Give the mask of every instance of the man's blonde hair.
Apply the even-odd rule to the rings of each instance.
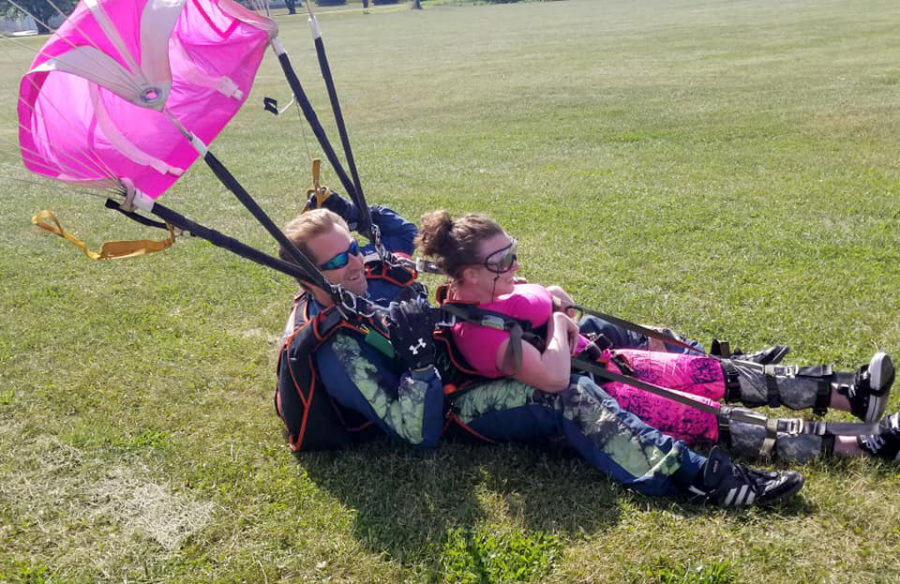
[[[309,250],[307,243],[313,238],[328,232],[339,226],[349,231],[347,224],[338,214],[326,209],[315,209],[304,212],[286,224],[283,230],[287,238],[305,255],[314,263],[318,263],[318,261]],[[296,263],[293,258],[284,247],[279,247],[279,258],[289,262]],[[301,283],[305,282],[298,278]]]

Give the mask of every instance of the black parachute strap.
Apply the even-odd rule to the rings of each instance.
[[[324,290],[338,304],[344,303],[349,310],[346,300],[348,294],[354,297],[352,304],[359,304],[361,299],[357,299],[350,292],[331,284],[317,266],[290,241],[268,216],[224,165],[219,161],[203,142],[196,137],[175,118],[167,113],[167,118],[185,137],[203,158],[207,165],[224,186],[229,189],[302,269],[305,274],[304,279]],[[123,182],[123,187],[134,192],[133,184]]]
[[[345,124],[330,67],[322,38],[322,34],[316,17],[312,10],[309,0],[306,0],[306,5],[309,16],[309,23],[313,37],[320,68],[326,87],[345,157],[355,188],[354,192],[349,193],[357,207],[359,211],[358,231],[368,237],[373,243],[380,254],[384,251],[379,231],[372,221],[370,212],[362,188]]]
[[[616,381],[695,408],[719,416],[728,411],[736,409],[725,406],[718,407],[693,399],[686,395],[664,387],[653,384],[611,371],[601,364],[577,358],[572,358],[572,369],[591,373],[608,381]]]
[[[703,351],[679,340],[668,336],[658,331],[629,321],[596,311],[588,309],[580,305],[572,305],[573,309],[599,318],[632,331],[661,341],[667,344],[676,346],[705,356],[709,356]]]
[[[345,192],[356,202],[356,190],[351,180],[348,176],[336,154],[305,92],[284,48],[276,37],[271,43],[275,51],[287,81],[305,117],[331,165],[338,177]],[[358,231],[364,235],[371,238],[369,226],[358,225]],[[368,207],[364,211],[361,207],[360,214],[365,213],[368,218]]]
[[[281,246],[288,252],[296,263],[301,266],[306,275],[304,279],[324,290],[337,302],[342,299],[344,291],[331,284],[314,263],[292,243],[228,170],[210,151],[205,151],[204,160],[216,176],[236,197]]]
[[[132,211],[127,211],[122,207],[120,203],[112,199],[106,199],[105,207],[114,210],[139,223],[145,226],[164,229],[168,229],[164,222],[155,221]]]
[[[727,406],[723,405],[718,407],[697,400],[674,390],[653,384],[611,371],[597,363],[577,358],[572,358],[572,369],[591,373],[600,378],[625,384],[694,408],[716,415],[719,419],[721,425],[723,421],[734,421],[752,424],[767,428],[767,436],[775,436],[780,433],[793,435],[802,434],[816,435],[824,437],[878,434],[878,423],[870,423],[809,421],[796,418],[786,419],[770,419],[765,414],[744,408]]]
[[[293,277],[309,280],[309,275],[301,266],[270,255],[260,251],[222,233],[199,224],[156,202],[150,212],[173,226],[194,236],[203,239],[216,246],[225,249],[245,258]]]

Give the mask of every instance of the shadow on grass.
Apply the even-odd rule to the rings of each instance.
[[[684,501],[646,497],[631,492],[607,478],[568,451],[521,444],[493,445],[449,443],[434,451],[419,452],[397,446],[384,439],[346,451],[299,455],[298,460],[316,485],[356,512],[355,535],[367,548],[405,563],[438,563],[460,531],[476,538],[485,533],[501,533],[504,529],[523,530],[525,538],[551,535],[567,540],[592,536],[615,527],[623,514],[648,510],[670,511],[683,518],[722,511]],[[775,508],[780,516],[805,515],[813,510],[801,496]],[[740,510],[728,513],[731,520],[741,523],[748,514]]]
[[[307,454],[298,456],[310,479],[345,505],[356,510],[355,530],[358,538],[367,546],[403,561],[420,561],[435,553],[434,546],[441,545],[454,530],[475,531],[482,524],[520,524],[526,531],[550,533],[568,536],[603,530],[619,521],[620,499],[625,491],[573,456],[557,454],[541,448],[513,444],[492,446],[456,443],[445,444],[435,451],[420,452],[396,446],[385,439],[342,452]]]

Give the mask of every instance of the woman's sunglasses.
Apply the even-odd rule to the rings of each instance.
[[[331,270],[343,268],[348,264],[350,255],[358,256],[360,252],[358,243],[356,240],[352,240],[347,250],[336,255],[326,262],[317,266],[321,270]]]
[[[503,248],[492,253],[485,258],[483,262],[484,267],[489,271],[496,274],[501,274],[509,272],[513,267],[517,260],[517,241],[511,238],[510,244]]]

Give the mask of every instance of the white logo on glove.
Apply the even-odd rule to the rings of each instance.
[[[426,343],[424,342],[423,338],[419,337],[417,345],[410,345],[409,349],[414,356],[418,355],[419,349],[423,349],[427,347]]]

